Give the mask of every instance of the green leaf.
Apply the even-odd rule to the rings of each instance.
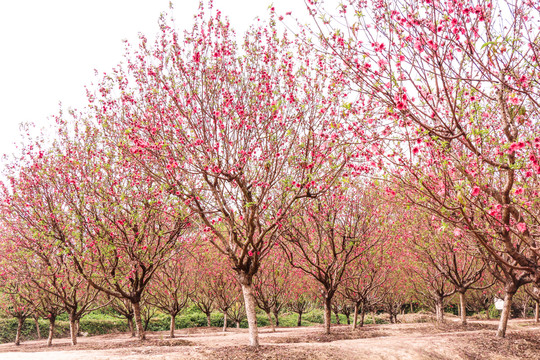
[[[481,48],[482,49],[489,45],[495,45],[499,43],[496,41],[489,41],[491,42],[487,42],[482,45]]]

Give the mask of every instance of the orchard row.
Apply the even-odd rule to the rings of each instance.
[[[61,307],[70,314],[74,343],[77,319],[94,307],[98,296],[129,302],[140,339],[144,339],[140,310],[141,301],[148,301],[172,315],[197,288],[213,289],[220,280],[230,290],[224,308],[241,290],[252,346],[258,346],[256,306],[267,312],[288,301],[273,299],[279,291],[300,297],[315,292],[325,307],[325,331],[329,333],[332,302],[338,293],[360,309],[396,298],[394,310],[386,308],[394,320],[405,298],[417,293],[425,304],[431,303],[440,321],[447,298],[459,293],[464,323],[468,290],[487,290],[494,281],[503,293],[504,305],[497,335],[504,336],[514,294],[524,287],[537,302],[540,282],[539,177],[540,173],[539,66],[540,49],[538,4],[527,0],[513,3],[472,0],[444,2],[393,1],[351,2],[334,14],[315,1],[306,1],[317,30],[297,24],[283,31],[272,8],[268,21],[254,26],[240,40],[218,10],[207,16],[202,5],[192,30],[179,34],[165,15],[160,21],[160,34],[153,45],[142,35],[137,47],[128,46],[125,61],[88,90],[88,105],[83,111],[57,115],[54,136],[28,138],[19,156],[6,167],[2,198],[2,290],[11,300],[4,304],[15,313],[29,311],[28,303]],[[219,302],[215,292],[202,296]]]

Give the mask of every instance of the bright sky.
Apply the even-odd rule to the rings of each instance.
[[[35,0],[13,1],[1,0],[0,8],[0,155],[16,151],[14,144],[20,142],[19,122],[32,122],[41,127],[47,127],[53,121],[48,117],[58,113],[60,101],[64,108],[83,108],[86,102],[84,86],[94,82],[94,68],[101,72],[108,71],[122,60],[124,49],[123,39],[128,39],[132,44],[136,43],[137,35],[140,31],[150,38],[158,32],[157,21],[161,12],[168,10],[169,0]],[[230,18],[233,27],[241,34],[257,16],[266,17],[269,5],[273,3],[278,15],[291,11],[293,17],[306,18],[304,0],[214,0],[214,7]],[[174,11],[177,27],[184,29],[191,27],[193,15],[197,12],[199,0],[174,0]]]

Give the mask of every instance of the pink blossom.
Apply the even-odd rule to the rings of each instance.
[[[386,190],[387,194],[388,194],[393,197],[396,195],[396,192],[393,190],[389,188],[386,188]]]
[[[518,230],[523,233],[527,230],[527,227],[525,223],[518,223],[517,226]]]
[[[522,101],[517,97],[511,97],[509,100],[511,104],[516,105],[517,105]]]
[[[478,196],[480,192],[480,188],[478,186],[474,186],[471,193],[472,196]]]

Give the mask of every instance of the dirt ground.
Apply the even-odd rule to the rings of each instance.
[[[369,325],[354,331],[343,325],[333,327],[333,335],[323,335],[321,327],[279,328],[273,334],[269,328],[260,328],[260,349],[252,350],[248,345],[247,329],[229,329],[225,334],[219,328],[195,328],[178,330],[176,339],[169,339],[167,332],[148,333],[148,340],[141,342],[124,334],[115,334],[91,337],[80,337],[78,346],[72,347],[67,339],[55,339],[52,347],[47,349],[46,340],[23,342],[18,348],[12,344],[0,344],[0,360],[53,360],[76,359],[84,360],[155,359],[169,359],[173,360],[196,359],[226,360],[255,359],[273,360],[282,359],[298,360],[303,359],[379,359],[383,360],[396,359],[487,359],[540,359],[540,326],[528,320],[511,320],[506,339],[495,338],[496,320],[471,320],[467,326],[460,326],[455,318],[449,318],[442,326],[432,322],[418,323],[405,323],[390,325]]]

